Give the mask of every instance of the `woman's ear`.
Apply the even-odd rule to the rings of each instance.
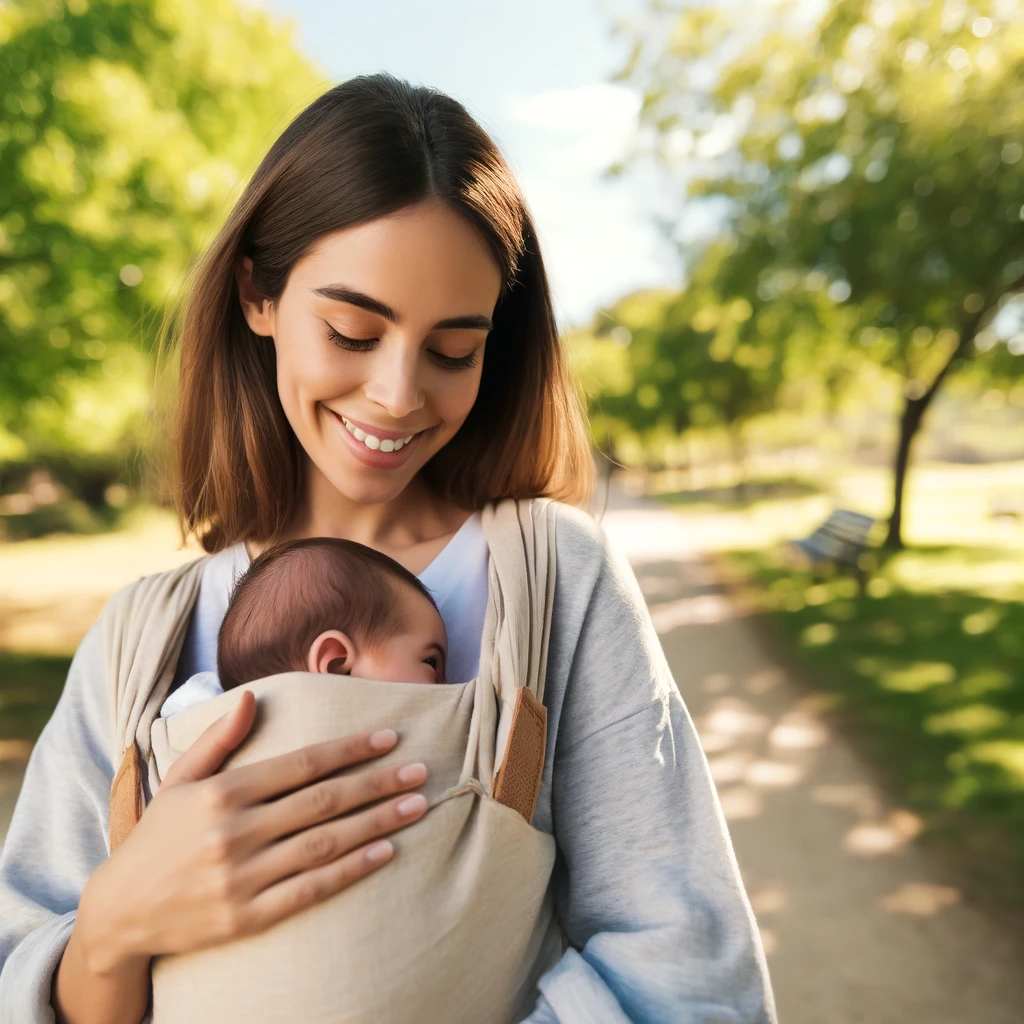
[[[259,336],[273,337],[274,331],[273,301],[257,290],[252,280],[253,263],[250,257],[244,257],[236,275],[240,302],[246,320],[251,330]]]
[[[355,651],[354,645],[346,634],[336,630],[330,630],[321,634],[313,641],[307,659],[307,670],[314,673],[351,674],[351,666]]]

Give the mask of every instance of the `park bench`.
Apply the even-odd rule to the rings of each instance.
[[[853,571],[862,590],[866,581],[867,574],[865,569],[863,555],[868,546],[868,538],[875,521],[872,517],[846,509],[835,509],[827,520],[808,537],[789,542],[810,561],[812,569],[832,564],[838,570],[848,569]]]
[[[1024,520],[1024,494],[1012,493],[1008,494],[1000,494],[992,500],[989,513],[991,518],[1011,520]]]

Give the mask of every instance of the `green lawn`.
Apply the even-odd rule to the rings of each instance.
[[[39,654],[0,652],[0,743],[12,740],[34,742],[51,714],[62,690],[70,663],[70,657]]]

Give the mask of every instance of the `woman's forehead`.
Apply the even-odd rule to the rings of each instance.
[[[439,204],[423,204],[346,228],[322,237],[311,252],[295,266],[291,279],[318,299],[316,290],[341,286],[371,296],[401,316],[419,314],[429,308],[441,317],[475,313],[491,314],[500,290],[502,272],[479,232],[463,216]]]

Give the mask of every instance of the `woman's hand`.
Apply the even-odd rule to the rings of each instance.
[[[214,774],[249,731],[255,714],[255,697],[243,690],[237,705],[213,724],[174,765],[130,836],[94,874],[83,892],[78,915],[84,946],[98,972],[156,954],[181,953],[262,931],[276,922],[329,897],[386,863],[393,854],[392,843],[380,838],[418,820],[427,808],[422,794],[402,795],[424,783],[427,770],[420,764],[369,768],[332,779],[325,776],[380,756],[393,748],[398,736],[390,730],[311,745],[297,751]]]

